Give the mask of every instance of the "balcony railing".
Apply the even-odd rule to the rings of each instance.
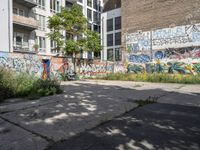
[[[26,27],[31,30],[37,29],[38,27],[38,22],[33,18],[21,16],[13,14],[13,23],[21,26]]]
[[[20,4],[24,4],[23,5],[28,7],[31,8],[38,6],[37,5],[36,0],[13,0],[16,2]]]
[[[28,42],[22,42],[24,43],[20,42],[14,42],[13,45],[13,50],[17,52],[22,52],[35,53],[35,51],[32,47],[31,49],[30,46]]]

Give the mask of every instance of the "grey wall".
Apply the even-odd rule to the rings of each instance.
[[[9,52],[11,48],[11,43],[12,31],[11,33],[12,27],[12,19],[10,13],[11,15],[12,9],[12,0],[1,0],[0,9],[0,16],[1,20],[0,27],[0,51],[4,51]]]

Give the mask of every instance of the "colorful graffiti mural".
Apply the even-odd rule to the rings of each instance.
[[[33,55],[34,54],[24,54],[26,55],[9,53],[0,52],[0,66],[3,66],[5,68],[12,69],[18,72],[25,72],[32,75],[39,77],[43,74],[43,70],[44,70],[42,62],[40,61],[38,57]]]
[[[134,55],[129,55],[129,62],[138,63],[146,63],[151,61],[151,60],[150,56],[145,54],[136,55],[132,54]]]
[[[166,50],[158,51],[154,52],[154,58],[155,60],[160,59],[180,59],[178,60],[185,59],[189,59],[187,58],[196,59],[200,59],[200,47],[186,47],[188,48],[167,49]]]
[[[200,74],[200,63],[193,63],[189,64],[184,62],[170,61],[172,62],[160,62],[160,60],[159,59],[156,63],[152,63],[140,64],[129,64],[128,67],[128,72],[141,73],[147,72],[148,73],[168,73],[175,74],[173,73],[186,74],[190,74],[195,75]]]

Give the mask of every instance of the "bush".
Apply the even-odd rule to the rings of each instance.
[[[118,73],[111,73],[104,77],[98,79],[113,80],[131,81],[154,82],[171,83],[194,84],[200,84],[200,75],[195,75],[197,76],[191,75],[176,74],[162,73],[151,73],[153,74],[143,73],[136,74],[134,73],[124,73],[126,74]]]
[[[18,73],[8,70],[0,68],[0,101],[3,101],[4,99],[16,97],[27,97],[30,99],[34,99],[44,96],[52,95],[61,93],[63,91],[60,89],[60,85],[56,81],[46,80],[39,79],[33,76],[23,73]]]

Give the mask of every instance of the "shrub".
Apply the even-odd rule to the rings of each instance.
[[[107,76],[98,79],[113,80],[131,81],[137,81],[150,82],[154,82],[171,83],[175,83],[192,84],[200,84],[200,75],[196,75],[196,76],[188,74],[188,75],[181,74],[177,74],[161,73],[154,73],[150,74],[146,73],[137,73],[139,74],[131,73],[126,73],[124,74],[120,73],[110,73],[112,74],[107,74]]]
[[[0,101],[3,101],[4,99],[16,97],[27,97],[30,99],[34,99],[44,96],[52,95],[61,93],[63,91],[60,89],[60,85],[56,81],[46,80],[39,79],[33,76],[29,75],[25,73],[18,73],[8,70],[0,68]]]

